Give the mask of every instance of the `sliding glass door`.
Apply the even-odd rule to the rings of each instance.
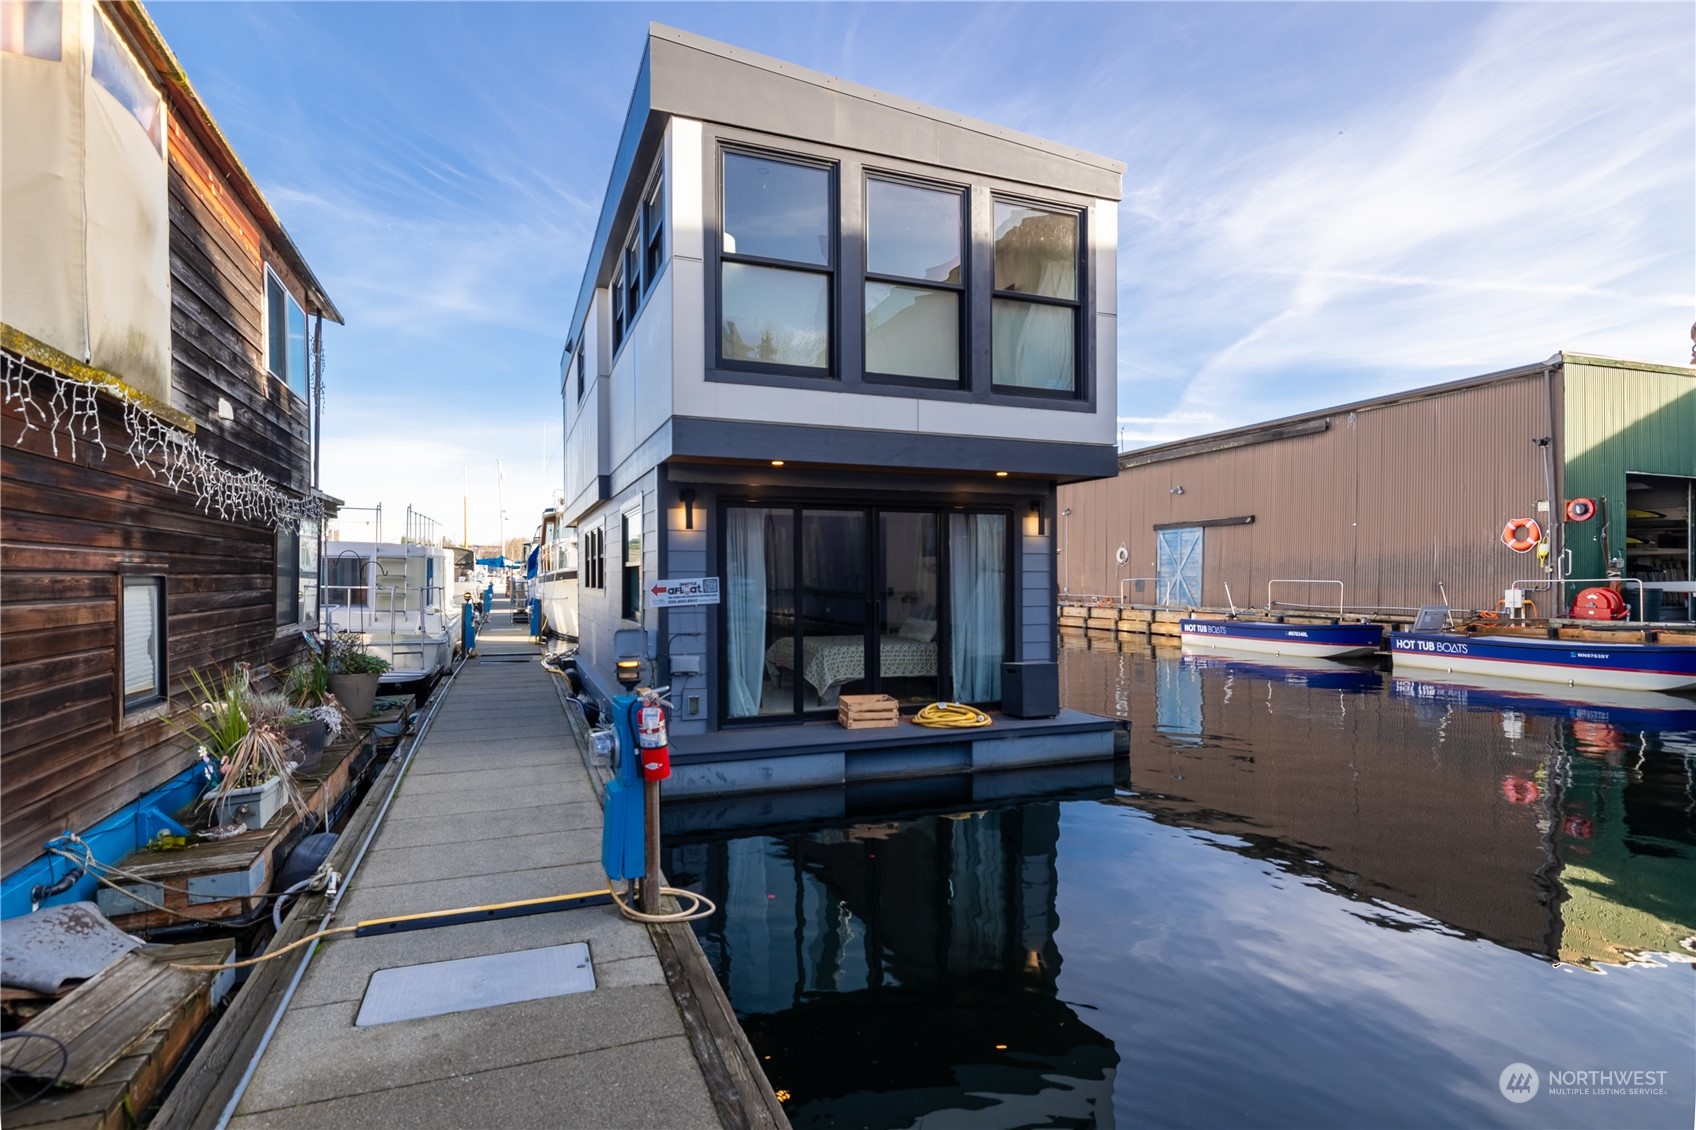
[[[791,718],[834,713],[841,694],[885,693],[910,706],[946,697],[992,705],[1000,699],[1000,665],[1006,654],[1010,563],[1006,513],[870,508],[728,505],[722,525],[726,584],[723,611],[723,706],[728,721]]]

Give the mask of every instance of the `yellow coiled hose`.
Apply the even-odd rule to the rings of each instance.
[[[913,716],[912,722],[918,725],[939,728],[980,728],[991,724],[990,716],[981,711],[959,702],[937,702],[925,706]]]

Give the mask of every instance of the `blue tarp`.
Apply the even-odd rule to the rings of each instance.
[[[539,556],[540,546],[539,544],[531,550],[526,561],[526,570],[525,574],[526,578],[533,578],[537,576],[539,568]]]
[[[495,569],[504,569],[507,565],[507,561],[504,555],[494,557],[482,558],[476,558],[476,564]]]

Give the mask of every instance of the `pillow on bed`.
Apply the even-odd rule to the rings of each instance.
[[[912,617],[905,621],[897,633],[900,638],[923,642],[930,642],[935,639],[937,631],[937,622],[933,619],[922,619],[918,617]]]

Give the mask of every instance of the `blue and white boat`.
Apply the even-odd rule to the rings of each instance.
[[[1181,646],[1190,650],[1327,658],[1371,655],[1380,649],[1383,638],[1383,627],[1377,624],[1332,622],[1294,623],[1242,619],[1222,620],[1183,619],[1179,621]]]
[[[1577,686],[1603,687],[1622,690],[1673,692],[1696,689],[1696,644],[1652,642],[1598,642],[1590,632],[1584,639],[1545,638],[1448,632],[1397,632],[1389,638],[1394,671],[1436,671],[1455,674],[1491,676]]]

